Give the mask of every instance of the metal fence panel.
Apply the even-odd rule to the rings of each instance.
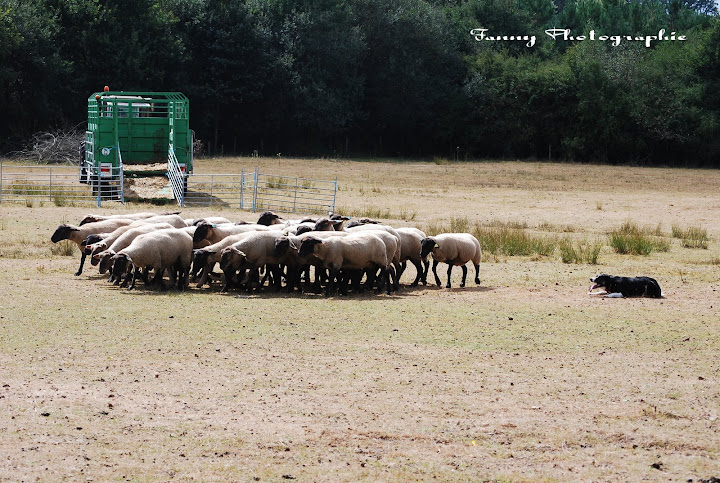
[[[176,161],[170,151],[168,172],[176,201],[183,206],[222,207],[256,211],[272,210],[290,213],[324,213],[334,211],[337,191],[337,180],[332,181],[298,177],[281,176],[259,172],[258,168],[249,174],[244,171],[238,174],[192,174],[186,178],[187,190],[183,189],[183,173],[178,170]],[[118,167],[104,165],[91,169],[85,176],[89,184],[78,183],[79,175],[78,168],[69,166],[28,166],[4,165],[0,160],[0,202],[27,202],[32,200],[53,202],[58,205],[83,202],[96,202],[99,207],[103,201],[119,201],[124,203],[124,177],[122,164]]]
[[[30,166],[7,165],[0,161],[0,202],[49,202],[61,206],[72,203],[89,202],[95,202],[99,207],[102,201],[117,201],[124,202],[122,167],[99,167],[88,171],[87,176],[88,184],[80,184],[79,179],[80,175],[78,167],[64,166]]]

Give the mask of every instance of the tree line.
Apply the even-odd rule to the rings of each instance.
[[[181,91],[191,99],[191,127],[213,154],[252,153],[270,155],[443,157],[448,159],[517,158],[720,167],[720,23],[713,0],[115,0],[0,0],[0,153],[17,149],[38,131],[76,124],[86,119],[86,97],[108,84],[113,90]],[[651,41],[649,47],[638,37],[655,36],[662,31],[685,39]],[[568,30],[573,39],[545,34],[548,29]],[[527,42],[498,36],[536,36],[531,47]],[[483,39],[469,32],[485,28]]]

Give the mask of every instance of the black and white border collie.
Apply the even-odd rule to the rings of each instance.
[[[639,296],[643,297],[662,298],[661,288],[655,279],[648,277],[623,277],[601,274],[590,279],[593,283],[588,292],[589,295],[601,295],[614,298]],[[591,292],[598,288],[603,288],[605,292]]]

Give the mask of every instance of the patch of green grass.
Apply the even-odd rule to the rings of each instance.
[[[655,229],[649,228],[642,228],[633,222],[627,221],[617,229],[610,232],[610,244],[616,253],[623,254],[644,255],[648,255],[654,251],[659,251],[664,252],[669,250],[670,244],[665,240],[661,238],[662,232],[660,224]]]
[[[586,239],[572,241],[574,240],[565,237],[559,242],[558,247],[560,253],[560,257],[563,263],[570,263],[579,264],[583,263],[590,264],[597,264],[599,255],[603,245],[600,241],[591,242]]]
[[[677,225],[673,225],[671,230],[672,232],[672,236],[681,240],[682,246],[686,248],[698,248],[707,249],[709,238],[706,230],[698,226],[694,226],[684,229]]]

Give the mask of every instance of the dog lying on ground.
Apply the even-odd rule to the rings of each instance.
[[[588,292],[589,295],[601,295],[614,298],[639,296],[643,297],[662,298],[661,288],[655,279],[648,277],[621,277],[604,274],[600,274],[590,279],[593,283]],[[604,288],[605,292],[591,292],[598,288]]]

